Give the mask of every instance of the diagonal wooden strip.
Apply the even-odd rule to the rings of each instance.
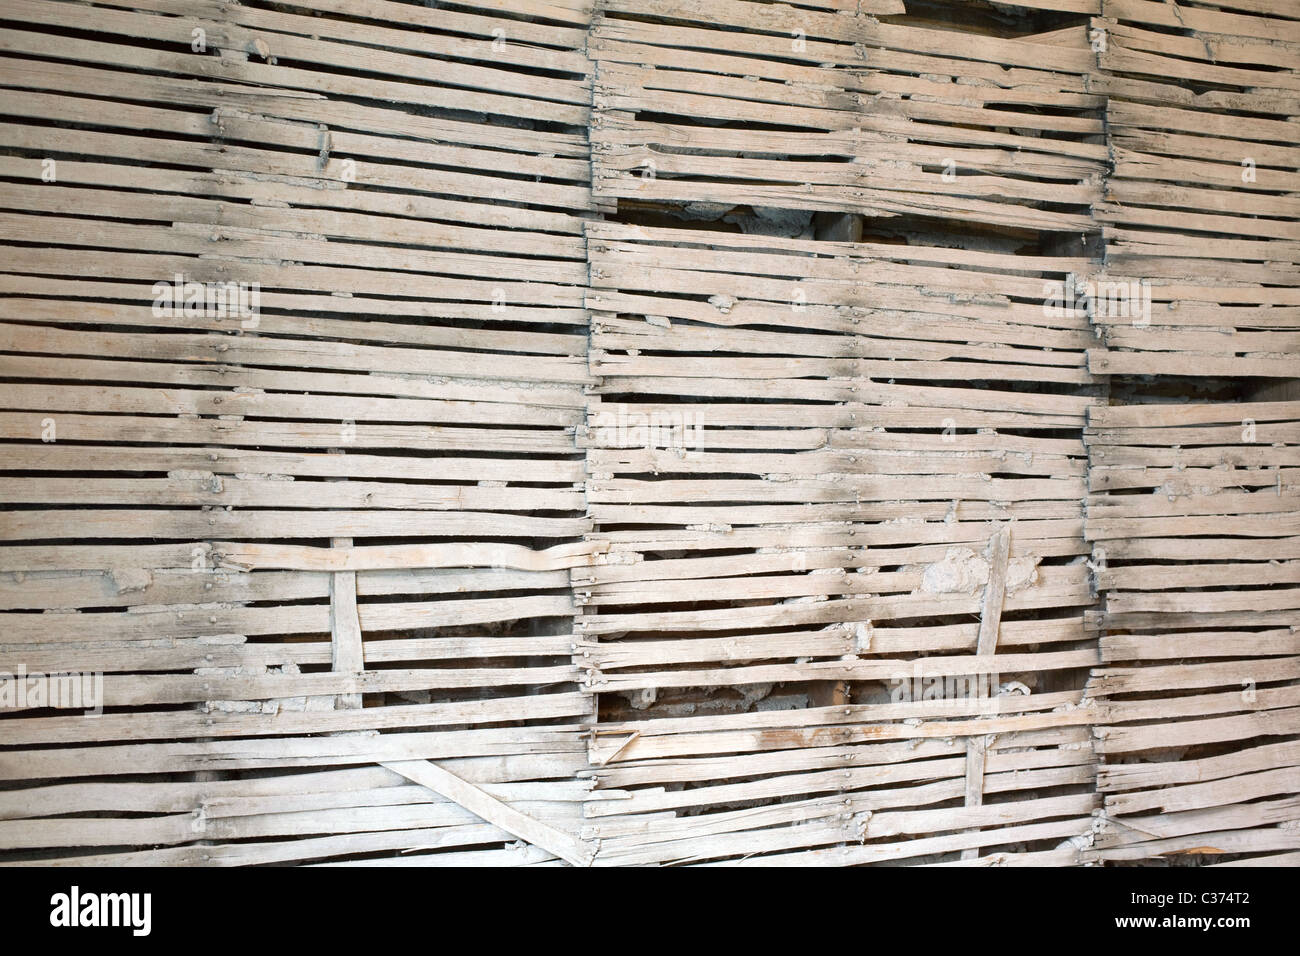
[[[1010,538],[1010,527],[1002,527],[990,540],[989,577],[985,592],[982,615],[977,643],[977,655],[993,654],[996,648],[1005,597],[1007,565],[1009,560]]]
[[[473,785],[431,762],[422,760],[383,762],[382,765],[460,805],[485,821],[551,853],[575,866],[591,866],[594,855],[594,850],[575,836],[520,812]]]
[[[1009,559],[1010,539],[1010,527],[1003,527],[991,538],[989,548],[989,578],[986,587],[977,645],[977,655],[992,655],[996,650],[1005,595],[1006,573]],[[986,740],[982,737],[967,738],[967,768],[965,802],[966,806],[978,806],[982,804],[986,748]],[[980,853],[976,847],[962,850],[962,859],[975,859]],[[994,695],[998,691],[992,687]]]

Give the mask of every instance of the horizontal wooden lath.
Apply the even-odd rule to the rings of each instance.
[[[1281,0],[1021,0],[992,4],[890,0],[467,0],[448,9],[402,0],[224,4],[210,0],[13,0],[0,33],[0,494],[0,863],[7,865],[1125,865],[1185,857],[1232,865],[1293,864],[1300,849],[1300,508],[1300,258],[1300,12]]]

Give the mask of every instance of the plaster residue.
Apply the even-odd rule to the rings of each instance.
[[[1011,559],[1008,563],[1006,588],[1008,593],[1013,593],[1022,589],[1032,586],[1038,582],[1038,566],[1041,559],[1033,554]]]
[[[959,593],[975,593],[982,590],[988,584],[990,564],[985,557],[968,548],[951,548],[942,560],[926,566],[922,574],[921,591],[936,594]],[[1012,559],[1008,562],[1006,588],[1009,594],[1037,583],[1038,577],[1037,567],[1040,560],[1039,556],[1029,555]]]

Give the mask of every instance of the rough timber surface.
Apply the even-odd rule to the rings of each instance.
[[[447,7],[404,0],[3,0],[0,54],[0,863],[7,865],[1123,865],[1152,862],[1295,863],[1300,849],[1300,393],[1299,207],[1300,9],[1290,0],[800,0],[470,0]],[[18,675],[87,675],[101,716],[18,691]],[[214,286],[257,289],[257,309],[166,308],[159,294]]]
[[[1169,4],[1145,0],[1107,0],[1092,29],[1107,40],[1099,56],[1094,87],[1106,97],[1106,120],[1113,165],[1094,215],[1104,224],[1107,276],[1150,284],[1150,313],[1139,323],[1103,307],[1097,316],[1105,347],[1089,352],[1089,367],[1099,373],[1294,378],[1300,337],[1300,125],[1300,8],[1284,0],[1254,4]]]
[[[1300,402],[1258,402],[1184,405],[1145,404],[1093,409],[1086,437],[1093,463],[1086,533],[1093,543],[1103,604],[1095,614],[1103,665],[1093,671],[1088,694],[1105,703],[1105,720],[1095,731],[1104,761],[1097,774],[1109,819],[1095,850],[1100,859],[1127,860],[1201,847],[1240,846],[1259,852],[1294,848],[1292,821],[1300,769],[1294,736],[1300,729],[1300,633],[1300,540],[1293,469],[1285,466],[1300,446]]]
[[[538,4],[539,19],[472,4],[453,14],[404,3],[235,5],[177,0],[103,4],[7,2],[0,98],[3,384],[0,671],[102,673],[102,717],[30,706],[5,715],[0,845],[7,860],[142,864],[319,862],[439,850],[458,863],[586,862],[576,845],[586,794],[581,726],[593,713],[573,661],[569,568],[592,561],[577,444],[587,379],[583,215],[589,215],[587,5]],[[181,309],[159,315],[155,283],[257,282],[261,310],[252,318]]]

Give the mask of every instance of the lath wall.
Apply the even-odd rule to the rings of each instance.
[[[306,7],[157,1],[95,6],[37,1],[6,4],[4,89],[5,397],[4,650],[6,668],[104,670],[102,718],[23,712],[5,721],[3,843],[13,856],[113,863],[275,863],[444,849],[453,863],[527,862],[588,855],[578,844],[591,698],[577,689],[568,568],[589,562],[582,461],[573,436],[584,415],[587,268],[581,216],[589,211],[587,6],[545,5],[545,22],[396,3],[323,2]],[[153,284],[175,277],[260,283],[261,313],[254,319],[156,315]],[[515,851],[520,826],[501,827],[500,804],[545,828]],[[54,159],[56,181],[42,182],[42,158]]]
[[[1011,4],[906,0],[516,0],[441,8],[403,2],[232,5],[182,0],[0,2],[0,501],[0,673],[102,673],[103,716],[27,705],[0,716],[0,861],[126,864],[1089,864],[1197,855],[1197,862],[1294,862],[1300,847],[1300,585],[1297,223],[1300,12],[1284,0],[1043,0]],[[173,283],[257,283],[255,316],[158,309],[159,289]]]

